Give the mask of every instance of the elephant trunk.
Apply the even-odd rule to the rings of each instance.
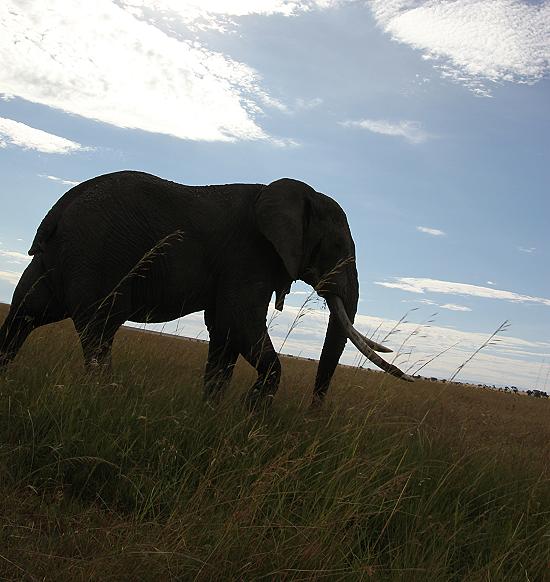
[[[322,295],[327,301],[330,311],[330,316],[324,343],[318,366],[314,389],[313,405],[321,404],[329,387],[334,372],[345,347],[348,337],[346,333],[346,329],[342,324],[341,318],[330,308],[329,297],[344,296],[344,302],[339,298],[340,305],[345,306],[349,318],[353,321],[357,308],[359,292],[357,273],[354,263],[337,273],[330,285],[330,292],[326,287],[326,283],[322,283],[326,290]]]
[[[317,405],[322,403],[328,389],[335,370],[346,343],[347,337],[341,323],[335,315],[331,313],[329,318],[329,322],[323,347],[318,366],[314,389],[313,401],[312,405]]]
[[[411,377],[406,374],[394,365],[387,362],[375,352],[377,351],[386,352],[391,352],[391,350],[367,338],[355,329],[347,314],[342,301],[338,296],[332,295],[327,298],[327,303],[331,312],[331,317],[334,315],[344,330],[345,334],[359,350],[366,357],[372,362],[383,370],[406,381],[413,381]]]
[[[406,374],[394,365],[385,361],[375,352],[391,352],[392,350],[369,339],[355,329],[353,325],[358,303],[358,286],[355,268],[354,267],[348,277],[347,284],[342,293],[331,292],[324,294],[330,311],[329,323],[318,367],[314,390],[313,404],[320,404],[324,398],[335,370],[348,339],[372,362],[383,370],[406,381],[413,381],[411,377]]]

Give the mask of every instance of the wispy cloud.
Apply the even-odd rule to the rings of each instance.
[[[63,0],[30,0],[22,6],[15,0],[5,0],[0,9],[0,94],[13,96],[123,128],[133,128],[192,140],[223,141],[272,139],[256,121],[265,107],[286,110],[286,105],[263,89],[260,76],[253,68],[222,53],[207,48],[197,35],[206,27],[222,28],[229,19],[255,14],[262,15],[279,14],[291,16],[313,9],[326,9],[339,3],[334,0],[311,0],[302,2],[282,0],[223,2],[216,0],[131,0],[76,3]],[[294,145],[286,140],[272,140],[278,145]]]
[[[66,154],[81,150],[87,150],[80,144],[70,140],[32,127],[20,122],[10,119],[4,118],[0,118],[0,147],[7,147],[8,144],[30,150],[35,150],[43,153],[56,154]],[[0,80],[0,92],[2,87]],[[0,71],[0,78],[2,74]]]
[[[472,311],[471,308],[462,305],[454,304],[446,303],[448,304],[444,304],[440,305],[441,308],[453,311],[465,312],[469,312]]]
[[[535,303],[550,306],[550,299],[539,297],[526,295],[504,290],[462,283],[444,281],[425,278],[416,278],[400,277],[390,281],[376,281],[375,284],[390,288],[394,288],[413,293],[420,294],[428,292],[472,296],[494,299],[500,299],[520,303]]]
[[[327,9],[343,4],[347,0],[242,0],[230,2],[217,0],[121,0],[121,4],[139,18],[146,19],[152,10],[156,20],[163,19],[168,25],[176,20],[182,23],[193,32],[199,32],[209,28],[222,32],[227,32],[239,25],[236,18],[254,15],[270,16],[275,14],[290,17],[315,9]]]
[[[388,354],[390,362],[394,357],[398,365],[413,372],[424,362],[439,353],[446,347],[456,346],[421,370],[422,374],[448,378],[466,358],[486,340],[493,330],[483,333],[463,331],[429,323],[400,322],[359,314],[354,318],[357,329],[379,342],[389,333],[385,344],[397,351],[405,341],[400,353]],[[507,334],[502,336],[499,343],[491,346],[473,360],[458,379],[470,379],[481,382],[532,387],[536,384],[539,366],[532,364],[540,361],[541,356],[548,353],[548,346],[542,342],[532,342]],[[269,331],[276,350],[304,357],[319,358],[328,321],[329,313],[327,309],[311,308],[301,311],[299,307],[287,305],[282,313],[276,312],[272,303],[268,312]],[[147,328],[194,337],[208,338],[202,314],[197,313],[167,324],[149,324]],[[365,364],[364,359],[349,341],[340,362],[351,365]]]
[[[440,308],[453,311],[469,312],[473,310],[466,306],[455,304],[448,303],[444,304],[440,304],[434,301],[426,299],[417,299],[413,300],[402,300],[402,302],[407,303],[420,303],[426,305],[431,305]]]
[[[15,251],[8,251],[0,249],[0,256],[9,260],[9,262],[25,263],[30,262],[31,258],[29,255]]]
[[[65,185],[75,186],[79,184],[81,182],[77,181],[69,180],[60,178],[52,175],[39,174],[39,176],[47,179],[61,183]]]
[[[186,139],[228,141],[238,139],[267,138],[266,134],[253,120],[253,108],[246,106],[246,99],[259,91],[258,75],[247,66],[206,48],[196,41],[178,39],[165,33],[153,24],[138,18],[116,2],[76,3],[54,0],[45,4],[37,0],[28,2],[23,10],[14,0],[8,0],[0,13],[0,91],[71,113],[117,126],[167,134]]]
[[[531,247],[527,248],[526,247],[518,246],[517,249],[518,250],[521,252],[530,254],[535,253],[533,252],[537,249],[535,247]]]
[[[484,95],[491,94],[485,81],[504,82],[533,83],[543,78],[550,70],[550,4],[547,0],[537,3],[515,0],[466,0],[450,2],[446,0],[370,0],[370,6],[378,25],[396,41],[407,44],[423,53],[425,59],[433,60],[442,75],[464,84],[477,93]]]
[[[7,271],[0,271],[0,280],[3,280],[15,286],[19,280],[21,276],[22,273]]]
[[[430,136],[421,127],[421,123],[414,121],[404,121],[392,122],[385,120],[362,119],[358,120],[347,120],[339,123],[345,127],[360,128],[374,133],[396,137],[401,137],[412,143],[417,144],[426,141]]]
[[[444,231],[437,229],[421,226],[416,226],[417,230],[424,233],[434,236],[444,236],[446,233]]]
[[[426,375],[436,375],[441,378],[449,377],[468,356],[487,339],[492,330],[483,333],[463,331],[436,325],[432,322],[428,325],[410,321],[400,322],[359,314],[354,318],[357,329],[379,342],[387,336],[386,344],[398,352],[388,359],[396,358],[396,363],[405,369],[413,371],[433,356],[441,352],[444,347],[455,347],[436,359],[421,372]],[[527,388],[535,386],[540,365],[532,365],[539,362],[541,357],[548,356],[549,343],[533,342],[506,334],[498,344],[493,345],[470,364],[463,377],[492,384],[513,384]],[[268,313],[269,330],[276,350],[304,357],[319,358],[328,322],[329,310],[316,307],[303,309],[287,304],[283,313],[275,311],[273,302]],[[194,313],[182,319],[164,324],[129,324],[134,326],[192,337],[208,338],[202,313]],[[350,365],[365,364],[364,359],[348,341],[341,362]],[[0,271],[0,279],[16,285],[22,273]]]
[[[323,104],[323,99],[319,97],[314,98],[310,99],[297,98],[295,101],[295,105],[296,109],[301,110],[310,110],[318,107]]]

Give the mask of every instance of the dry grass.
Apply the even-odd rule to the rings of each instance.
[[[344,367],[338,368],[326,408],[314,414],[307,411],[316,363],[283,357],[283,379],[269,417],[248,416],[239,404],[239,396],[255,377],[249,366],[239,361],[230,395],[218,409],[212,410],[200,403],[201,380],[207,345],[123,328],[114,343],[115,386],[84,377],[80,350],[70,321],[36,330],[0,384],[0,579],[53,580],[464,580],[550,580],[550,402],[521,396],[434,382],[406,384],[387,375]]]

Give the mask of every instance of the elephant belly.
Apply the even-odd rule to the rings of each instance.
[[[198,277],[197,273],[192,274],[183,272],[177,272],[164,277],[160,274],[138,282],[132,287],[131,315],[128,319],[135,322],[144,322],[159,323],[173,320],[204,309],[209,302],[209,298],[212,293],[212,284],[206,278]]]
[[[174,320],[189,314],[203,310],[204,306],[197,304],[184,304],[165,306],[167,305],[157,306],[146,306],[136,309],[128,320],[130,321],[140,323],[162,323]]]

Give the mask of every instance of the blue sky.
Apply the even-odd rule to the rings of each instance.
[[[460,373],[459,379],[540,389],[550,387],[549,161],[550,129],[550,2],[522,2],[518,0],[464,0],[460,1],[248,0],[118,0],[82,4],[60,0],[19,2],[6,0],[0,8],[0,169],[2,176],[0,227],[0,301],[9,302],[17,279],[28,261],[25,255],[42,216],[72,184],[105,172],[128,168],[146,171],[184,183],[268,182],[284,176],[300,179],[337,199],[346,210],[356,242],[361,289],[358,328],[380,339],[412,308],[387,341],[399,353],[397,362],[414,372],[425,360],[454,345],[420,372],[446,378],[506,319],[512,324],[498,343],[486,349]],[[282,351],[318,357],[328,314],[314,301],[284,343]],[[270,323],[275,343],[280,347],[307,294],[307,285],[295,284],[284,313]],[[206,337],[199,313],[164,328],[169,331]],[[358,362],[356,351],[349,346],[342,361]]]

